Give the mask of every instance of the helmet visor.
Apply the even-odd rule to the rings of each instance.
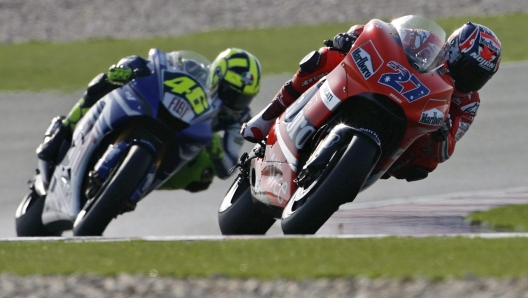
[[[466,59],[462,57],[456,61],[451,65],[450,70],[452,76],[455,80],[455,87],[457,91],[464,93],[468,93],[477,91],[481,89],[488,81],[494,75],[480,67],[471,63]]]
[[[224,105],[230,109],[237,111],[243,110],[249,106],[251,102],[255,95],[250,95],[244,94],[234,89],[227,84],[223,84],[219,89],[218,95],[223,101]]]

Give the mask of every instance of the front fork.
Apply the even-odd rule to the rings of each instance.
[[[249,181],[249,173],[251,165],[251,160],[257,158],[264,158],[266,145],[265,142],[263,142],[256,145],[253,149],[251,154],[244,152],[239,159],[239,163],[234,166],[229,170],[232,172],[237,168],[239,168],[238,181],[239,185]]]
[[[89,182],[86,191],[86,196],[88,200],[92,199],[96,196],[104,182],[108,178],[111,171],[115,168],[119,161],[126,153],[135,142],[119,141],[118,143],[109,145],[106,151],[93,168],[88,175]],[[143,179],[136,190],[131,196],[130,201],[137,203],[147,192],[154,179],[158,167],[156,163],[153,163],[150,168],[148,174]],[[150,149],[155,150],[155,148],[151,143],[151,146],[145,146]],[[140,143],[146,143],[144,141]]]
[[[368,137],[372,141],[377,144],[378,152],[381,156],[381,146],[380,139],[374,131],[368,129],[351,127],[344,124],[339,124],[333,127],[323,141],[319,143],[317,147],[305,164],[294,181],[300,186],[304,186],[309,184],[316,179],[327,165],[334,154],[342,150],[343,146],[348,145],[351,141],[354,135],[361,134]]]
[[[103,155],[98,161],[94,167],[94,169],[89,172],[88,177],[89,182],[86,191],[86,197],[89,199],[93,199],[99,191],[111,170],[114,168],[118,161],[123,155],[130,147],[131,143],[125,141],[121,141],[116,144],[110,144],[107,149]]]

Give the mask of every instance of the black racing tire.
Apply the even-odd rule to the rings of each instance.
[[[276,219],[270,215],[263,212],[256,206],[252,199],[249,182],[245,181],[239,182],[241,177],[237,177],[226,194],[220,206],[218,214],[219,226],[223,235],[264,235],[274,223]]]
[[[289,200],[282,213],[281,226],[284,234],[315,234],[324,223],[338,210],[340,205],[351,201],[356,197],[379,157],[379,146],[365,136],[359,134],[354,137],[341,157],[338,153],[334,155],[320,175],[311,184],[298,188]]]
[[[48,230],[44,225],[42,221],[42,216],[45,200],[45,196],[40,196],[33,191],[30,191],[23,199],[19,205],[15,214],[16,234],[20,237],[40,237],[61,236],[63,232],[53,232]]]
[[[147,173],[152,164],[153,158],[151,154],[145,149],[137,145],[133,145],[117,171],[114,171],[114,176],[107,179],[108,182],[103,184],[103,188],[94,199],[95,200],[87,210],[82,210],[79,214],[75,222],[73,230],[74,236],[101,236],[111,220],[119,215],[120,210],[127,199],[129,199]]]

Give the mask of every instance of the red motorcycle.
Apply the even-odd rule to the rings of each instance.
[[[447,118],[453,86],[451,79],[439,72],[435,60],[443,45],[446,35],[442,28],[431,20],[418,16],[405,16],[388,23],[375,19],[368,23],[340,65],[308,90],[276,120],[267,137],[265,144],[257,144],[252,152],[243,154],[240,161],[240,173],[225,196],[219,208],[219,225],[223,235],[244,234],[265,234],[279,217],[284,234],[314,234],[332,215],[343,204],[353,201],[358,193],[366,189],[382,177],[403,152],[420,136],[438,130]]]

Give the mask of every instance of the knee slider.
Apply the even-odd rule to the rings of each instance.
[[[302,73],[310,73],[314,72],[319,65],[321,59],[321,55],[322,54],[317,51],[312,51],[304,57],[301,61],[299,65],[300,67],[299,72]]]

